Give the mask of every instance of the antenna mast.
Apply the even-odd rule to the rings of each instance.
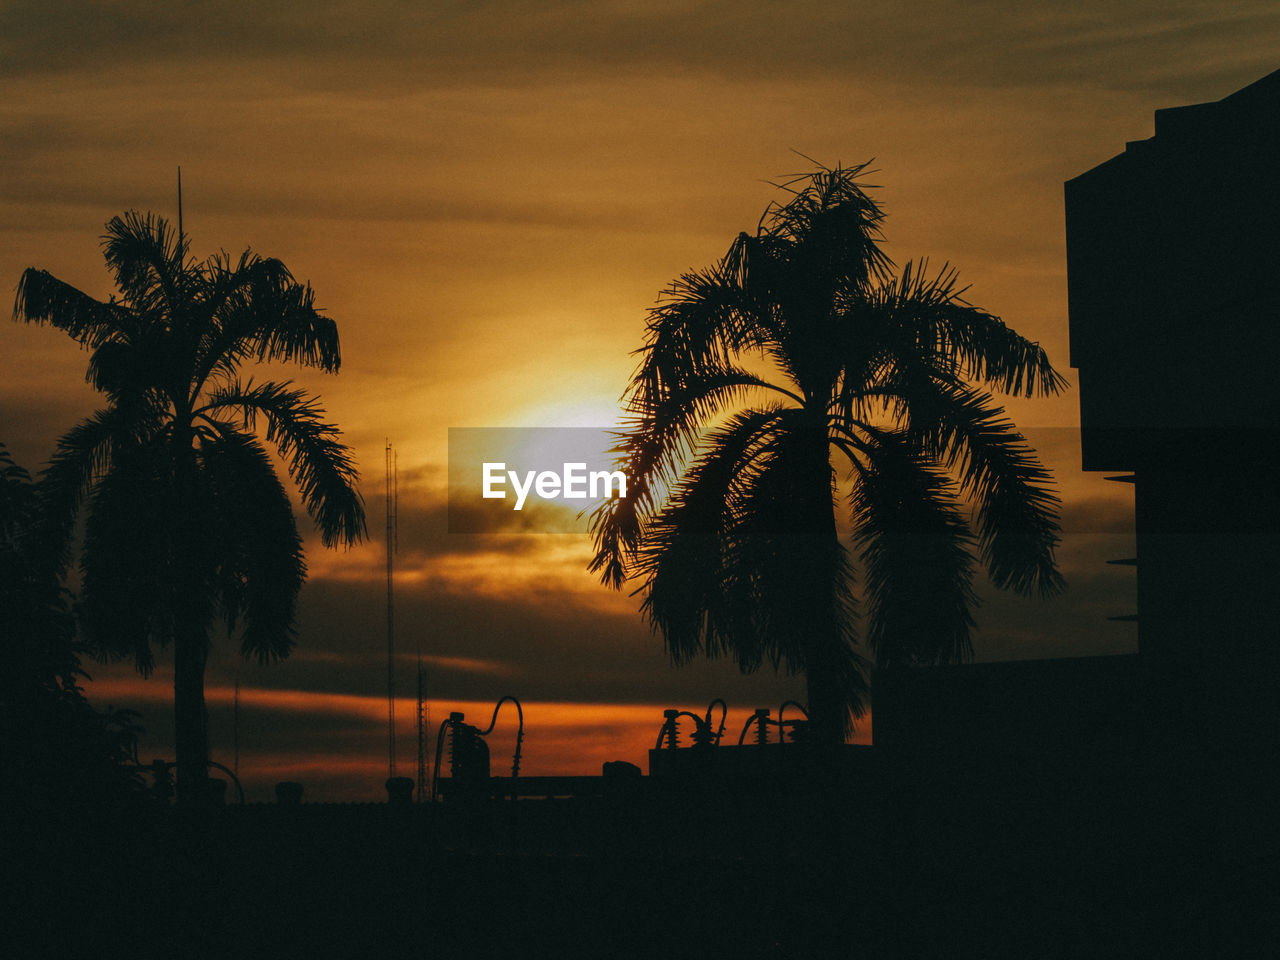
[[[179,164],[177,172],[178,204],[178,245],[180,257],[182,256],[182,252],[184,234],[183,229],[182,191],[181,174],[181,168]]]
[[[233,715],[233,739],[234,749],[233,772],[238,776],[239,770],[240,748],[239,741],[240,719],[240,682],[237,677],[234,686]]]
[[[395,715],[395,690],[394,595],[393,591],[394,557],[398,544],[398,482],[396,457],[391,442],[387,439],[385,451],[386,522],[386,579],[387,674],[388,726],[388,777],[397,777]]]
[[[417,733],[418,737],[416,790],[419,802],[423,802],[427,795],[428,784],[427,779],[427,736],[429,725],[425,694],[425,677],[421,650],[419,644],[417,663]]]

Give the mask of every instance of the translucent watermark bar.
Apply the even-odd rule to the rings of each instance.
[[[587,533],[590,513],[607,500],[628,496],[629,479],[612,451],[618,439],[610,428],[559,427],[537,428],[481,428],[450,428],[448,448],[448,528],[450,533],[471,534]]]

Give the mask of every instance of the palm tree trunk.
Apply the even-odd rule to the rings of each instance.
[[[204,695],[204,679],[207,656],[207,637],[202,626],[185,623],[175,639],[174,710],[177,773],[176,798],[181,805],[192,806],[204,803],[208,799],[207,772],[209,755],[207,714]]]
[[[844,577],[843,548],[839,541],[833,506],[833,479],[824,420],[812,429],[805,453],[808,462],[802,479],[804,486],[805,538],[809,541],[804,553],[809,562],[809,575],[804,579],[811,593],[804,601],[811,617],[808,648],[805,652],[806,688],[812,738],[828,759],[844,741],[851,693],[843,688],[848,672],[847,653],[844,649],[843,609],[840,600]]]
[[[800,839],[810,855],[814,882],[813,895],[815,904],[831,904],[845,843],[843,798],[843,748],[852,694],[847,685],[851,679],[841,599],[844,573],[843,548],[839,541],[833,506],[833,481],[824,431],[811,447],[812,471],[806,471],[808,527],[811,593],[806,599],[812,611],[805,674],[810,722],[809,765],[810,805]]]
[[[827,749],[844,744],[845,715],[848,709],[848,697],[846,692],[841,690],[838,679],[842,674],[836,661],[837,638],[828,633],[815,632],[811,647],[806,653],[806,693],[808,700],[809,725],[813,742]]]
[[[209,797],[207,782],[209,752],[207,714],[204,695],[204,680],[208,651],[207,617],[203,602],[205,572],[202,567],[201,531],[197,521],[197,467],[186,416],[178,416],[174,431],[175,501],[171,517],[175,518],[174,562],[177,582],[183,586],[186,595],[176,595],[171,599],[179,606],[174,619],[174,713],[178,803],[188,806],[202,805]]]

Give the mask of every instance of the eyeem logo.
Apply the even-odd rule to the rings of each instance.
[[[522,475],[514,470],[506,470],[506,462],[484,462],[482,466],[482,495],[484,499],[506,499],[508,495],[506,487],[508,479],[515,495],[514,510],[521,511],[531,491],[544,500],[568,499],[579,500],[609,498],[616,496],[625,498],[627,494],[627,478],[622,471],[588,471],[586,462],[564,463],[560,472],[528,470]]]
[[[448,528],[450,533],[504,536],[531,534],[588,534],[591,516],[603,505],[624,503],[636,484],[617,453],[618,435],[613,427],[536,427],[526,428],[449,428],[448,477]]]

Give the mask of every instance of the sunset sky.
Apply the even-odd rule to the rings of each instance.
[[[812,169],[800,153],[828,164],[874,161],[873,194],[888,213],[885,250],[899,263],[922,256],[957,266],[972,301],[1044,345],[1060,371],[1068,370],[1062,183],[1151,134],[1154,109],[1217,99],[1280,67],[1280,10],[1274,2],[1081,2],[1064,9],[1002,0],[959,2],[518,3],[310,2],[306,3],[8,2],[0,9],[0,281],[11,296],[24,267],[38,266],[102,299],[113,292],[97,242],[109,217],[132,208],[177,219],[176,169],[182,166],[184,222],[195,256],[247,248],[282,259],[340,326],[344,364],[336,377],[278,367],[260,376],[291,377],[318,394],[356,452],[370,518],[370,543],[346,552],[325,552],[311,535],[297,651],[283,665],[243,664],[220,636],[207,675],[215,760],[232,765],[231,688],[241,682],[240,772],[252,799],[268,799],[275,780],[302,780],[309,799],[379,799],[386,774],[383,442],[393,441],[399,462],[398,685],[411,698],[418,651],[426,660],[433,727],[453,708],[485,726],[497,698],[512,693],[525,704],[527,774],[596,773],[603,759],[644,763],[666,706],[702,711],[713,696],[728,700],[733,739],[752,710],[803,694],[794,678],[740,677],[728,663],[672,669],[627,595],[608,592],[586,570],[587,536],[505,531],[450,535],[446,523],[449,428],[611,427],[650,305],[678,273],[711,265],[779,193],[768,182]],[[1065,503],[1060,561],[1071,588],[1051,603],[992,595],[978,612],[977,657],[991,659],[1131,652],[1134,627],[1105,619],[1134,610],[1132,571],[1104,561],[1133,555],[1130,487],[1080,473],[1077,398],[1070,390],[1060,399],[1011,402],[1009,409],[1055,473]],[[35,473],[64,431],[98,405],[83,377],[87,356],[61,331],[0,323],[0,440]],[[165,663],[145,682],[126,665],[91,665],[90,699],[141,710],[147,730],[141,757],[171,756],[170,679]],[[413,775],[413,702],[401,700],[400,774]],[[494,747],[495,772],[507,772],[509,736]]]

